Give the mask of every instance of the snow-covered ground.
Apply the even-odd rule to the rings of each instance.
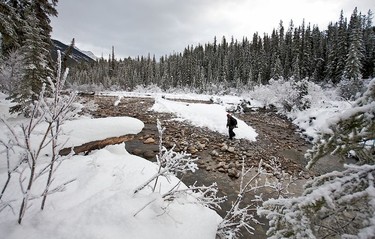
[[[154,105],[151,109],[158,112],[173,113],[181,120],[185,120],[198,127],[206,127],[213,131],[219,132],[224,135],[228,135],[228,131],[226,127],[227,119],[227,111],[225,106],[218,104],[212,104],[208,105],[203,103],[193,103],[195,104],[180,102],[176,102],[159,98],[157,98]],[[238,128],[233,129],[236,134],[235,138],[241,139],[242,138],[250,140],[255,142],[257,134],[253,128],[237,118]]]
[[[36,238],[40,239],[55,238],[112,238],[200,238],[204,239],[215,238],[216,230],[222,218],[214,211],[196,203],[194,198],[186,197],[170,202],[163,201],[160,197],[160,193],[166,192],[177,184],[178,179],[172,177],[169,181],[163,178],[156,193],[147,188],[134,195],[133,191],[157,171],[156,165],[142,158],[128,154],[123,144],[108,147],[93,152],[88,155],[78,155],[64,161],[56,173],[53,185],[58,185],[70,180],[75,180],[66,186],[66,190],[49,196],[44,211],[40,210],[40,198],[32,200],[21,225],[16,224],[22,197],[18,175],[13,176],[7,189],[0,202],[10,201],[11,207],[0,208],[0,230],[1,238]],[[207,127],[224,135],[227,135],[226,122],[226,112],[243,99],[250,101],[253,107],[260,107],[271,100],[278,101],[272,89],[270,95],[264,94],[255,101],[255,94],[236,96],[217,96],[186,94],[172,94],[145,92],[102,92],[102,94],[118,96],[117,105],[123,96],[142,97],[155,97],[155,104],[150,110],[176,113],[176,120],[185,120],[199,127]],[[65,123],[61,140],[68,140],[66,146],[78,145],[90,141],[128,134],[136,134],[142,130],[144,122],[128,117],[119,117],[100,119],[81,117]],[[319,130],[326,127],[326,123],[333,115],[350,107],[350,103],[329,98],[324,92],[312,96],[311,108],[305,111],[295,111],[286,115],[304,130],[307,136],[315,138]],[[251,126],[239,120],[236,137],[256,141],[257,133]],[[0,115],[8,119],[10,124],[14,124],[14,131],[19,132],[17,125],[26,119],[14,118],[7,113],[9,104],[1,94],[0,101]],[[2,188],[7,178],[7,167],[4,149],[1,145],[0,176],[0,187]],[[172,98],[210,100],[218,104],[185,103],[168,100]],[[45,186],[37,182],[31,192],[35,195],[40,195]],[[45,150],[38,170],[47,165],[49,152]],[[7,141],[6,127],[0,123],[0,140]],[[37,134],[41,130],[36,130],[35,139],[42,136]],[[151,203],[135,216],[147,203]],[[37,180],[45,182],[45,176]]]
[[[18,175],[13,177],[3,197],[1,202],[10,202],[11,207],[2,208],[0,215],[0,231],[3,238],[59,238],[206,238],[215,238],[217,226],[221,220],[220,216],[214,211],[197,203],[194,198],[186,197],[170,202],[162,200],[160,195],[168,191],[178,183],[178,179],[173,177],[168,180],[160,177],[158,193],[152,193],[148,187],[134,195],[132,191],[142,184],[157,171],[157,165],[137,156],[131,155],[126,151],[124,143],[107,147],[85,156],[78,155],[64,161],[56,173],[52,188],[71,180],[75,180],[66,186],[66,190],[49,196],[44,211],[40,210],[41,198],[34,199],[27,211],[21,225],[17,224],[18,213],[22,197]],[[112,117],[114,118],[94,119],[83,118],[70,121],[63,125],[63,134],[61,138],[61,143],[70,138],[66,146],[79,145],[90,141],[128,134],[135,134],[141,131],[144,125],[141,121],[128,117]],[[3,150],[0,163],[0,180],[2,188],[7,178],[7,167]],[[32,195],[40,195],[45,187],[41,182],[45,182],[44,175],[36,181],[32,190]],[[37,170],[46,166],[49,152],[45,151]],[[0,140],[6,141],[7,137],[5,126],[1,124]],[[7,103],[2,94],[0,108],[7,111]],[[34,142],[38,142],[43,125],[37,128]],[[19,123],[23,120],[16,120],[8,118],[10,123]],[[152,203],[134,217],[134,215],[151,201]],[[180,188],[187,187],[181,184]],[[15,131],[20,130],[15,126]],[[7,113],[2,114],[9,117]]]
[[[120,102],[122,97],[148,97],[156,99],[156,103],[153,107],[154,111],[175,113],[178,118],[175,120],[186,120],[192,124],[199,127],[206,127],[223,134],[227,134],[227,129],[225,128],[226,112],[235,110],[237,105],[243,102],[250,102],[249,106],[255,109],[272,105],[276,106],[280,113],[288,117],[301,131],[305,137],[313,140],[317,139],[319,132],[327,130],[330,118],[334,118],[339,113],[351,108],[353,102],[341,99],[337,94],[336,89],[323,89],[319,86],[310,82],[308,86],[309,94],[304,97],[311,102],[310,108],[302,111],[295,109],[289,112],[282,110],[282,102],[289,99],[296,93],[288,81],[275,81],[270,85],[257,87],[252,91],[238,95],[213,95],[178,92],[168,93],[162,92],[158,87],[144,89],[139,87],[135,92],[101,92],[100,95],[113,96],[118,96],[117,104]],[[257,133],[251,126],[239,121],[239,128],[235,130],[238,138],[245,138],[251,140],[256,140]],[[185,103],[172,101],[173,99],[210,101],[216,104]]]

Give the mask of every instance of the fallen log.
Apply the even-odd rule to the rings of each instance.
[[[95,92],[78,92],[77,95],[80,96],[94,96],[95,94]]]
[[[94,150],[101,149],[109,145],[113,145],[118,144],[129,141],[134,139],[134,135],[125,135],[123,136],[107,138],[103,140],[98,140],[86,143],[79,146],[76,146],[65,148],[59,151],[59,155],[64,156],[70,154],[73,150],[74,154],[74,155],[82,153],[85,153],[85,155]]]

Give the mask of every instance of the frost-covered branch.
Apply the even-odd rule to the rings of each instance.
[[[375,165],[364,165],[360,166],[352,165],[345,165],[346,170],[342,172],[333,172],[320,176],[309,182],[305,185],[305,190],[301,196],[294,198],[287,198],[271,199],[265,202],[258,213],[267,217],[270,221],[270,228],[267,234],[272,238],[320,238],[341,236],[343,238],[371,238],[375,233],[375,190],[374,186],[375,170]]]
[[[220,204],[226,200],[226,197],[220,197],[217,195],[218,191],[216,182],[208,186],[199,186],[193,185],[183,189],[178,189],[182,182],[179,182],[167,192],[159,196],[164,201],[173,201],[179,198],[185,198],[187,197],[192,199],[188,203],[203,205],[203,206],[208,207],[212,209],[221,209]],[[144,209],[156,201],[158,199],[153,199],[146,204],[134,214],[134,216],[138,215]],[[164,207],[163,210],[167,210]]]
[[[157,161],[160,162],[158,172],[151,177],[144,183],[134,190],[134,194],[138,192],[144,188],[148,185],[153,181],[158,179],[158,177],[162,176],[167,178],[171,175],[175,175],[178,173],[185,173],[189,171],[193,172],[198,168],[195,162],[198,159],[193,159],[190,157],[191,155],[184,152],[180,153],[174,151],[174,146],[169,150],[162,146],[162,157]]]
[[[242,162],[242,168],[240,182],[240,189],[236,199],[232,204],[232,206],[225,216],[220,224],[218,225],[217,234],[220,238],[231,239],[238,238],[241,228],[243,228],[252,235],[255,229],[250,225],[251,223],[260,224],[260,223],[255,217],[253,211],[256,211],[257,206],[255,204],[257,202],[263,202],[261,195],[256,195],[255,193],[262,188],[270,188],[271,190],[276,192],[277,196],[289,194],[288,193],[287,189],[293,179],[289,177],[282,171],[280,165],[274,157],[269,164],[260,161],[254,175],[251,176],[249,180],[245,183],[245,179],[249,173],[254,172],[253,166],[245,171],[244,160]],[[249,204],[244,207],[241,207],[246,194],[250,192],[255,194],[255,199],[251,200],[254,204]],[[263,183],[260,182],[265,178]],[[269,177],[272,176],[272,179]]]
[[[5,182],[0,194],[0,201],[7,188],[13,174],[19,167],[23,162],[23,157],[21,157],[15,165],[11,165],[11,162],[10,155],[12,151],[14,154],[14,148],[13,150],[14,144],[13,146],[10,139],[6,144],[3,140],[0,140],[0,145],[1,145],[5,148],[3,152],[0,152],[1,154],[5,153],[6,154],[7,168],[7,177],[6,182]]]
[[[165,200],[171,201],[179,197],[188,195],[194,198],[197,201],[193,201],[193,203],[199,204],[214,209],[214,208],[221,209],[220,204],[224,202],[226,199],[226,197],[220,197],[217,195],[218,191],[216,182],[214,183],[209,186],[196,186],[196,184],[192,185],[185,189],[181,189],[175,190],[177,189],[173,188],[168,192],[162,195],[162,198]]]
[[[183,174],[190,171],[195,172],[198,168],[195,162],[198,159],[192,159],[190,154],[184,152],[180,153],[174,151],[174,146],[168,151],[162,144],[162,136],[165,128],[161,127],[159,119],[157,122],[157,126],[159,133],[159,153],[157,156],[158,171],[143,184],[134,190],[134,195],[155,180],[155,184],[151,191],[155,193],[155,188],[159,177],[166,177],[167,179],[172,175]],[[188,202],[202,205],[211,208],[220,208],[220,204],[227,199],[224,197],[220,197],[217,195],[218,191],[216,182],[209,186],[198,186],[195,184],[187,187],[179,188],[182,184],[180,181],[167,192],[156,197],[163,201],[174,201],[178,198],[189,198]],[[159,200],[153,199],[136,212],[134,216],[138,215],[142,210]],[[166,207],[162,209],[165,211]]]
[[[42,211],[44,208],[47,196],[49,194],[48,191],[53,179],[53,175],[56,170],[55,163],[60,160],[61,161],[64,157],[59,156],[59,151],[63,148],[64,144],[59,145],[58,140],[61,133],[61,127],[64,122],[68,119],[73,117],[75,113],[73,106],[76,94],[73,92],[68,96],[63,96],[61,93],[63,89],[69,69],[67,69],[62,75],[61,68],[61,55],[58,51],[58,68],[55,80],[53,81],[48,77],[49,84],[51,91],[52,98],[49,103],[44,97],[41,101],[43,105],[44,112],[46,112],[45,120],[48,124],[52,126],[50,132],[49,130],[51,141],[51,149],[52,153],[50,162],[49,167],[49,171],[45,191],[41,205]]]
[[[155,180],[155,185],[154,183],[153,191],[155,191],[156,185],[159,177],[162,176],[167,178],[171,175],[177,175],[178,173],[195,172],[198,168],[197,164],[194,162],[198,159],[192,159],[190,154],[183,152],[175,152],[173,147],[168,151],[162,144],[162,138],[159,141],[159,150],[160,148],[159,154],[157,157],[158,171],[144,183],[134,190],[134,194],[135,194],[144,188],[148,185]],[[161,126],[158,120],[158,125],[159,135],[163,135],[162,134],[164,130]]]
[[[48,84],[44,84],[41,91],[30,112],[30,118],[26,123],[16,126],[9,124],[5,119],[1,119],[7,129],[9,137],[9,142],[0,142],[3,146],[8,159],[8,178],[2,191],[0,198],[3,197],[4,193],[12,174],[19,173],[19,181],[22,197],[22,201],[19,212],[18,222],[20,225],[28,207],[28,202],[33,199],[43,197],[41,204],[41,209],[43,209],[45,204],[46,199],[49,194],[63,190],[66,183],[57,186],[50,190],[53,180],[53,175],[62,161],[62,160],[68,157],[63,157],[58,154],[59,150],[65,145],[58,140],[61,133],[61,127],[64,122],[75,115],[77,111],[73,104],[75,97],[75,92],[71,93],[69,96],[61,94],[66,77],[67,72],[61,75],[61,61],[60,52],[58,52],[58,71],[54,80],[48,79]],[[32,195],[34,182],[48,172],[48,176],[46,180],[45,189],[41,195]],[[43,168],[39,162],[45,150],[48,150],[48,154],[51,158],[49,163]],[[11,150],[13,150],[12,154],[12,158],[16,158],[16,162],[13,162],[11,167],[9,161]],[[22,153],[18,155],[14,152],[22,150]]]
[[[244,179],[247,174],[253,169],[251,168],[245,171],[244,160],[242,162],[241,180],[240,183],[240,190],[235,201],[230,209],[224,217],[221,223],[218,225],[217,234],[220,238],[227,238],[225,239],[237,238],[241,228],[245,228],[248,232],[252,234],[255,229],[249,225],[251,221],[258,223],[254,218],[253,214],[250,211],[250,204],[243,208],[240,208],[240,205],[246,192],[252,183],[254,183],[257,185],[258,178],[261,174],[262,171],[260,166],[262,162],[260,162],[258,170],[254,176],[244,185]]]

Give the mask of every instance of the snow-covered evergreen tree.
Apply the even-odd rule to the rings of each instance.
[[[363,76],[364,78],[375,77],[375,73],[374,69],[375,65],[375,34],[374,30],[372,26],[373,13],[370,9],[366,17],[365,16],[364,25],[363,39],[365,51],[364,52],[364,58],[363,69],[364,71]]]
[[[25,23],[21,17],[19,13],[19,8],[23,7],[24,3],[17,3],[17,1],[10,1],[6,2],[1,0],[0,5],[0,31],[2,40],[1,41],[1,54],[6,56],[9,53],[19,48],[22,40],[22,36],[20,36],[20,31],[22,31],[22,27]]]
[[[0,2],[0,32],[3,40],[1,42],[2,53],[6,56],[12,51],[21,49],[25,69],[24,80],[20,83],[20,92],[14,92],[9,97],[18,104],[10,109],[13,112],[26,112],[30,102],[37,100],[41,88],[41,84],[40,79],[45,79],[49,76],[52,76],[52,59],[50,55],[50,50],[52,44],[50,34],[52,30],[49,17],[52,16],[57,16],[57,12],[56,7],[58,0],[52,0],[48,1],[42,0],[10,0]]]
[[[48,67],[49,53],[49,44],[41,39],[42,34],[34,11],[31,8],[27,18],[29,24],[25,30],[26,34],[25,35],[26,39],[23,44],[21,51],[23,57],[25,73],[21,83],[20,84],[21,86],[18,91],[14,92],[10,96],[13,102],[18,103],[9,110],[12,112],[21,112],[27,115],[29,110],[28,108],[34,101],[38,99],[38,95],[41,90],[43,82],[47,77],[52,75],[52,70]]]
[[[375,136],[375,78],[369,84],[367,91],[357,100],[351,109],[341,113],[332,121],[330,129],[322,133],[320,139],[306,155],[310,161],[307,168],[311,168],[320,158],[327,154],[337,154],[345,158],[353,154],[358,160],[358,165],[345,165],[345,170],[341,172],[335,171],[315,178],[305,184],[304,191],[300,197],[272,199],[266,201],[258,211],[260,215],[266,216],[269,220],[270,228],[267,233],[272,238],[373,238],[375,234],[375,146],[374,142]]]
[[[348,36],[347,21],[345,17],[344,19],[343,12],[342,10],[340,16],[340,17],[337,28],[337,63],[335,71],[335,75],[338,80],[342,79],[344,70],[345,68],[345,63],[347,59],[348,51],[348,45],[347,47],[348,41]]]
[[[347,99],[351,98],[357,94],[361,90],[362,70],[363,65],[361,60],[364,58],[363,51],[362,29],[361,24],[361,16],[357,14],[357,9],[355,9],[351,17],[349,28],[349,46],[347,58],[345,62],[345,66],[343,74],[343,80],[347,82],[341,86],[342,96]]]

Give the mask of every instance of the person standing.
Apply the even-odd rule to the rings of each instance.
[[[232,140],[235,135],[236,135],[233,130],[235,128],[237,128],[237,120],[232,116],[228,113],[227,116],[227,123],[226,127],[228,127],[229,131],[229,139],[231,139]]]

